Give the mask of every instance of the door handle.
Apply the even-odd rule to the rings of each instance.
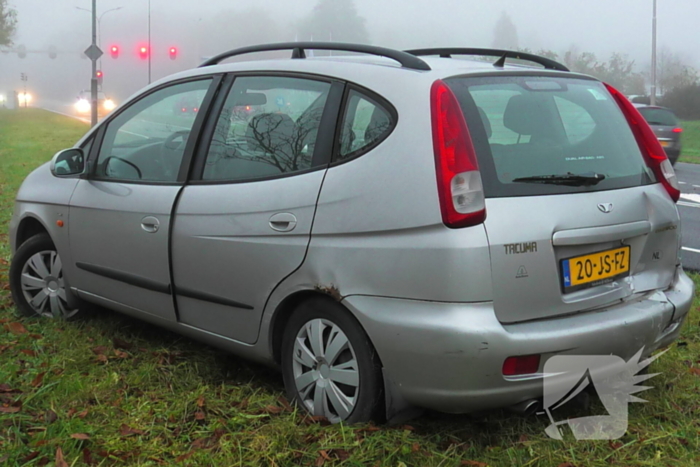
[[[277,213],[272,216],[269,220],[269,226],[274,230],[280,232],[287,232],[293,230],[296,226],[297,222],[297,218],[293,214],[289,213]]]
[[[148,216],[143,218],[141,224],[141,228],[145,231],[149,233],[156,233],[159,229],[159,221],[156,217]]]

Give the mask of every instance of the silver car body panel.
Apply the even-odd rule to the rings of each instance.
[[[310,237],[316,203],[325,171],[318,170],[305,174],[265,181],[225,184],[190,185],[185,188],[178,203],[172,236],[173,266],[179,316],[183,323],[247,343],[256,342],[265,304],[275,286],[300,266],[305,256]],[[272,218],[281,214],[293,215],[296,225],[286,233],[275,230]]]
[[[152,185],[93,180],[80,180],[71,199],[69,232],[72,262],[64,267],[64,275],[71,278],[71,285],[86,292],[119,302],[166,319],[175,320],[174,304],[170,293],[169,236],[171,214],[176,197],[182,187],[175,185]],[[152,225],[157,223],[157,229],[152,232]]]
[[[27,178],[19,193],[11,226],[13,249],[21,220],[35,216],[51,235],[64,262],[65,277],[83,298],[263,363],[274,364],[273,325],[281,305],[293,294],[331,292],[362,324],[376,348],[391,386],[408,402],[454,413],[517,403],[541,395],[542,374],[507,379],[500,371],[507,356],[541,353],[545,357],[557,353],[617,354],[626,358],[644,346],[646,353],[671,342],[678,334],[693,297],[693,283],[678,266],[678,211],[660,184],[581,194],[486,199],[487,222],[465,229],[448,229],[442,222],[438,198],[430,116],[430,87],[435,80],[458,75],[521,74],[582,77],[576,74],[455,59],[425,58],[433,71],[405,70],[388,60],[332,58],[324,59],[248,61],[194,69],[157,81],[121,105],[128,106],[143,93],[176,79],[213,74],[257,71],[312,74],[334,78],[368,88],[390,102],[398,113],[398,125],[384,142],[360,157],[319,171],[274,180],[233,184],[189,184],[185,186],[111,183],[98,187],[94,181],[55,178],[44,165]],[[623,241],[633,249],[631,279],[562,296],[557,263],[560,258],[619,245]],[[78,262],[101,266],[205,295],[193,298],[145,289],[76,267]],[[269,228],[270,216],[279,213],[295,215],[298,225],[288,233]],[[505,244],[538,242],[537,254],[505,255]],[[140,226],[145,217],[157,217],[161,225],[157,233],[148,233]],[[72,191],[76,209],[71,211],[67,229],[55,226],[56,215],[67,216]],[[615,209],[607,215],[596,205],[613,202]],[[183,190],[172,225],[170,216],[179,191]],[[252,308],[224,305],[210,298],[232,301]],[[527,271],[527,277],[515,278],[521,264]],[[174,283],[170,284],[169,259],[172,263]],[[181,315],[177,321],[173,295]]]

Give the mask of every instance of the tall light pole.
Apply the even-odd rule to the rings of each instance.
[[[96,73],[97,71],[97,59],[102,53],[96,45],[96,31],[97,27],[96,16],[96,0],[92,0],[92,39],[91,46],[97,50],[100,54],[96,54],[96,58],[91,59],[92,66],[91,87],[91,126],[95,126],[97,123],[98,88],[97,90],[98,85]]]
[[[98,26],[97,27],[97,46],[101,48],[101,20],[107,13],[119,10],[123,8],[122,6],[110,9],[103,12],[97,19]],[[81,7],[76,7],[76,9],[92,13],[92,11]],[[100,68],[101,66],[101,59],[100,61]]]
[[[652,31],[652,43],[651,84],[651,88],[650,105],[656,105],[656,74],[657,70],[656,57],[656,35],[657,23],[656,8],[657,0],[653,0],[653,8]]]
[[[148,84],[152,83],[151,82],[151,57],[152,53],[151,38],[151,2],[152,1],[148,0]]]

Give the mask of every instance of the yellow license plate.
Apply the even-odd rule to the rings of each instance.
[[[661,146],[663,147],[667,147],[671,145],[671,142],[669,141],[660,141]]]
[[[618,248],[562,260],[561,265],[562,279],[565,291],[570,291],[571,288],[584,288],[580,286],[591,286],[606,282],[612,278],[628,273],[630,268],[630,246],[626,246]]]

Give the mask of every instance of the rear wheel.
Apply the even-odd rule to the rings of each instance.
[[[80,309],[69,304],[69,292],[65,284],[61,259],[51,239],[48,234],[41,234],[32,237],[20,246],[13,258],[10,270],[10,286],[13,299],[20,313],[26,316],[33,317],[37,316],[70,319],[79,315]]]
[[[379,359],[367,335],[357,321],[339,303],[320,298],[306,301],[295,311],[288,324],[283,338],[282,357],[282,368],[285,385],[289,398],[312,415],[325,417],[332,422],[360,423],[372,420],[378,413],[381,403],[382,378]]]

